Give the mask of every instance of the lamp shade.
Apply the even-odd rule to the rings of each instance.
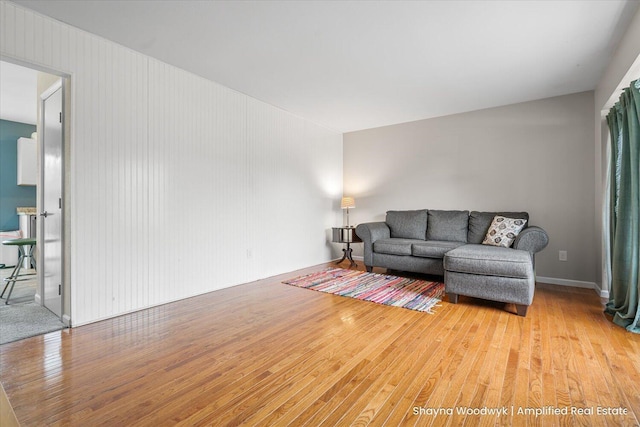
[[[342,197],[341,202],[341,208],[344,209],[351,208],[355,208],[355,201],[353,197]]]

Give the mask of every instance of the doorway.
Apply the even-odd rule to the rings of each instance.
[[[49,312],[69,326],[71,322],[69,285],[65,280],[65,273],[69,267],[69,259],[65,259],[65,223],[64,216],[65,198],[64,194],[65,172],[65,158],[68,154],[66,149],[68,130],[65,111],[69,111],[68,98],[68,90],[69,78],[63,74],[28,64],[7,62],[3,56],[1,63],[4,72],[6,64],[29,73],[37,73],[37,81],[34,87],[28,87],[29,94],[28,98],[33,99],[34,119],[28,122],[37,125],[37,131],[29,136],[37,141],[37,153],[35,157],[37,177],[32,187],[35,195],[32,202],[23,202],[23,206],[32,206],[36,219],[35,236],[37,241],[35,253],[36,257],[36,280],[32,281],[33,290],[31,299],[24,300],[17,302],[34,304]],[[9,92],[14,92],[24,86],[18,77],[17,81],[2,82],[3,99]],[[4,99],[0,113],[5,113],[14,106],[5,106]],[[3,200],[2,206],[8,200],[0,190]],[[16,211],[16,207],[11,206],[7,210]],[[0,116],[3,121],[8,119]],[[17,229],[17,225],[10,228]],[[0,160],[6,162],[6,158]]]

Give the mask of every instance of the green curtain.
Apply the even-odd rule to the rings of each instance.
[[[610,295],[605,311],[613,316],[613,322],[632,332],[640,334],[640,277],[639,273],[640,255],[640,86],[640,79],[631,83],[630,87],[624,90],[618,103],[610,110],[607,119],[611,135],[610,178],[611,185],[610,196],[609,228],[610,234],[611,272]]]

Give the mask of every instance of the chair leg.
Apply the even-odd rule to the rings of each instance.
[[[9,303],[10,297],[15,285],[15,283],[18,279],[23,263],[25,259],[25,253],[21,246],[19,249],[19,254],[20,254],[18,262],[12,273],[9,277],[5,279],[6,284],[3,290],[2,294],[0,294],[0,299],[3,295],[9,286],[9,291],[5,303],[7,306]]]
[[[8,305],[9,303],[10,298],[15,285],[16,279],[14,279],[11,284],[5,303],[5,305]]]
[[[370,273],[372,272],[373,267],[371,266],[364,266],[366,267],[366,271]]]
[[[449,302],[453,304],[457,304],[458,302],[458,294],[450,293],[447,294],[449,298]]]
[[[6,278],[4,280],[6,283],[4,288],[1,294],[0,293],[0,298],[4,298],[4,295],[7,289],[13,278],[17,278],[23,261],[24,257],[20,256],[18,263],[15,266],[11,274]]]
[[[10,275],[9,277],[5,279],[5,287],[3,289],[2,293],[0,294],[0,298],[4,298],[4,295],[9,285],[10,280],[9,279]]]
[[[35,257],[33,253],[34,251],[35,246],[31,246],[30,245],[28,254],[30,265],[33,269],[37,270],[37,266]]]

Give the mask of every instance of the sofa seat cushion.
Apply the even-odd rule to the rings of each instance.
[[[529,252],[509,248],[472,244],[468,244],[447,252],[444,258],[444,269],[448,271],[471,274],[507,277],[527,279],[533,277],[533,265],[532,258]]]
[[[412,244],[420,242],[424,242],[424,240],[409,239],[391,238],[386,239],[381,239],[374,242],[373,247],[374,252],[378,253],[394,255],[405,255],[409,256],[412,255]]]
[[[443,241],[430,241],[415,243],[412,246],[412,255],[415,256],[429,258],[437,258],[442,259],[447,252],[465,244],[461,242]]]

